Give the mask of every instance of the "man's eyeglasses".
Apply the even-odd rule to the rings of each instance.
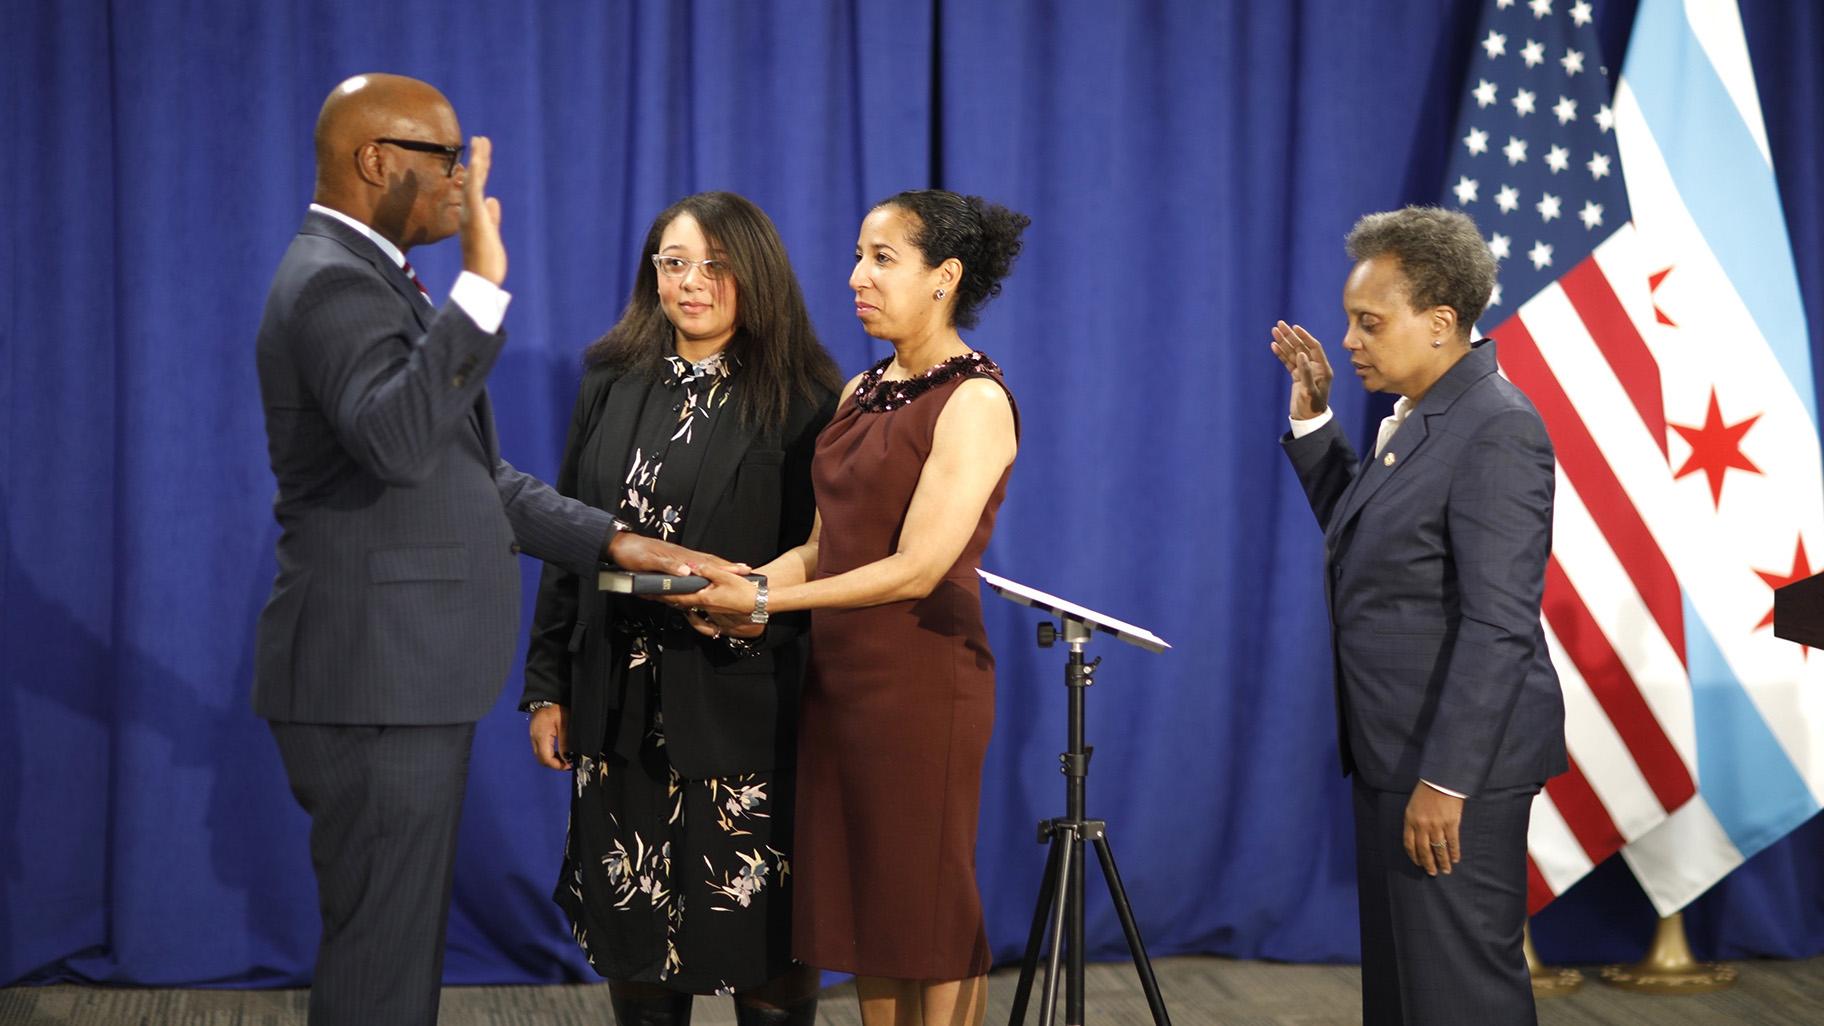
[[[692,260],[668,254],[654,254],[651,258],[654,265],[660,273],[669,278],[684,278],[689,272],[690,268],[694,266],[700,269],[703,275],[710,280],[719,280],[730,273],[728,261],[712,258],[700,260]]]
[[[375,143],[394,146],[406,150],[438,155],[443,158],[446,177],[453,175],[454,169],[460,162],[466,146],[448,146],[425,141],[388,138],[374,139]]]

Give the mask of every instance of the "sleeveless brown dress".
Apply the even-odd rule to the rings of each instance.
[[[816,610],[812,618],[810,671],[802,698],[793,947],[796,959],[819,968],[897,979],[957,980],[987,972],[990,956],[974,871],[982,765],[994,718],[994,664],[982,623],[977,568],[1008,482],[1004,472],[960,557],[929,597],[857,609]],[[969,352],[908,381],[881,382],[888,360],[869,370],[819,438],[811,473],[822,523],[817,576],[835,575],[892,555],[931,445],[937,418],[961,381],[983,376],[1003,385],[999,368],[982,354]]]

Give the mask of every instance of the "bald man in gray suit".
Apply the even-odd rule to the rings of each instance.
[[[569,499],[500,460],[485,381],[504,343],[506,254],[498,232],[499,202],[485,196],[490,142],[477,136],[465,169],[461,129],[448,100],[426,83],[391,75],[360,75],[340,84],[325,102],[315,132],[317,175],[314,200],[273,281],[258,335],[257,358],[276,493],[278,574],[258,624],[254,712],[270,721],[294,795],[312,819],[311,843],[323,928],[310,1002],[311,1024],[435,1024],[456,837],[475,722],[491,708],[507,676],[518,630],[520,551],[586,574],[604,557],[629,568],[682,573],[702,555],[619,530],[608,514]],[[404,257],[407,249],[459,234],[465,269],[442,308],[433,305]]]

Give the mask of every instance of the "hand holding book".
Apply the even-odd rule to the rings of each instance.
[[[669,604],[683,608],[700,609],[712,614],[724,614],[739,619],[753,615],[759,602],[759,589],[765,577],[749,573],[750,568],[743,566],[728,568],[706,564],[695,567],[695,576],[706,578],[706,585],[691,592],[663,599]]]

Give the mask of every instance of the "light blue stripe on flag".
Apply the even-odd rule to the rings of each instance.
[[[1820,805],[1732,671],[1688,598],[1685,602],[1686,641],[1696,727],[1699,790],[1736,848],[1747,858],[1774,842],[1815,814]]]
[[[1815,426],[1818,420],[1806,322],[1776,181],[1740,114],[1695,37],[1680,0],[1643,0],[1638,11],[1622,72],[1665,159],[1681,199],[1778,360]],[[1730,345],[1733,340],[1717,339],[1714,345]]]

